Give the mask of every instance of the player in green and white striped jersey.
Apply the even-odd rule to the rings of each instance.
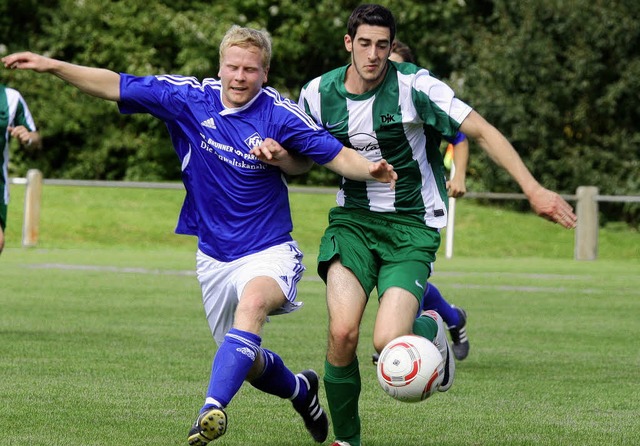
[[[16,138],[23,147],[34,148],[40,148],[41,139],[26,103],[18,91],[0,84],[0,163],[1,167],[0,180],[0,254],[4,246],[4,232],[7,220],[7,207],[9,200],[8,169],[10,138]]]
[[[471,111],[470,107],[454,97],[454,92],[424,70],[412,65],[385,64],[390,72],[381,78],[377,88],[359,93],[352,93],[344,82],[352,65],[341,67],[313,80],[306,85],[301,93],[301,103],[308,113],[348,147],[352,148],[371,160],[385,158],[393,165],[399,177],[395,190],[379,188],[374,184],[346,180],[343,184],[338,199],[340,205],[349,208],[366,209],[377,212],[394,212],[413,216],[429,226],[439,228],[446,225],[446,204],[447,198],[445,174],[440,148],[441,136],[452,138],[457,134],[460,124]]]
[[[452,385],[455,371],[441,317],[434,311],[415,318],[440,241],[439,229],[447,224],[447,197],[445,173],[439,148],[442,137],[453,138],[459,130],[472,138],[517,181],[538,215],[569,228],[575,227],[576,217],[570,205],[556,193],[541,186],[531,174],[507,139],[467,104],[456,98],[452,89],[425,70],[410,64],[398,64],[388,61],[395,35],[395,20],[388,9],[379,5],[364,4],[355,9],[349,18],[345,46],[351,57],[351,63],[312,80],[302,90],[299,102],[311,116],[347,146],[359,152],[371,161],[386,159],[398,174],[395,190],[370,182],[359,182],[343,179],[337,199],[338,205],[330,211],[329,224],[322,239],[318,261],[318,272],[327,285],[327,303],[329,314],[329,336],[325,367],[324,382],[336,440],[332,446],[361,446],[361,434],[358,404],[361,382],[356,352],[361,319],[370,293],[377,287],[379,304],[373,335],[374,348],[379,352],[394,338],[413,332],[430,340],[437,346],[446,360],[440,390],[445,392]]]

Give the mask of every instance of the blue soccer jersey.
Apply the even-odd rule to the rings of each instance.
[[[191,77],[165,75],[140,77],[121,74],[119,107],[122,113],[149,113],[165,122],[175,150],[182,164],[182,178],[187,191],[176,229],[176,233],[197,235],[199,248],[206,254],[218,260],[229,261],[291,240],[292,223],[286,182],[280,169],[262,162],[248,152],[269,136],[289,150],[309,157],[319,164],[324,164],[332,160],[342,148],[342,144],[317,125],[295,104],[270,87],[265,88],[251,101],[241,108],[226,108],[221,101],[221,82],[208,78],[201,82]]]

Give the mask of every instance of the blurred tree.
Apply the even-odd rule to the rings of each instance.
[[[381,1],[392,9],[398,21],[397,36],[412,47],[420,64],[451,85],[460,97],[484,115],[509,138],[533,172],[548,187],[570,194],[580,185],[597,185],[603,194],[637,194],[640,189],[640,115],[640,26],[640,3],[635,0],[540,0],[536,2],[512,2],[505,0],[432,0],[427,4],[414,0]],[[82,0],[8,0],[0,3],[0,54],[27,49],[68,61],[141,75],[167,73],[190,75],[200,78],[217,76],[219,40],[232,23],[269,30],[273,38],[273,57],[268,83],[295,100],[303,83],[350,60],[343,43],[349,12],[361,2],[346,0],[239,0],[232,2],[195,0],[123,1]],[[148,116],[120,116],[116,105],[85,96],[56,78],[28,72],[0,70],[0,81],[20,90],[30,107],[46,145],[40,154],[13,150],[10,174],[23,176],[28,168],[37,167],[48,177],[100,179],[177,180],[181,173],[163,124]],[[473,151],[468,178],[471,190],[514,191],[515,183],[479,151]],[[621,217],[637,225],[640,219],[638,205],[603,205],[604,219]],[[295,182],[335,185],[338,179],[326,169],[316,168]]]
[[[640,58],[637,49],[640,42],[640,28],[636,25],[640,13],[640,3],[631,0],[610,2],[585,0],[562,1],[540,0],[534,3],[524,2],[495,1],[490,15],[479,18],[472,46],[475,50],[466,69],[463,96],[476,108],[508,136],[536,176],[546,187],[572,194],[579,185],[594,185],[599,187],[602,194],[637,194],[640,189],[640,128],[637,124],[640,118]],[[499,169],[485,157],[472,157],[470,179],[478,190],[506,191],[513,190],[513,182]],[[638,223],[638,206],[603,205],[605,220],[608,212],[618,217],[623,214],[628,221]]]

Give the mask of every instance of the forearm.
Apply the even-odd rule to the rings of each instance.
[[[284,172],[289,175],[300,175],[305,173],[309,171],[314,164],[313,160],[307,157],[300,156],[296,155],[292,155],[283,159],[279,162],[278,167]]]
[[[324,166],[344,177],[357,181],[375,180],[369,171],[370,163],[368,160],[353,150],[344,147],[335,158]]]
[[[478,142],[497,165],[503,167],[518,184],[526,196],[530,196],[541,186],[533,176],[511,144],[495,129],[488,139],[479,138]]]
[[[465,139],[464,141],[458,144],[454,147],[453,154],[453,163],[455,167],[455,176],[461,175],[461,178],[465,178],[468,164],[469,154],[469,148],[468,141]]]
[[[86,94],[107,100],[116,101],[120,101],[120,75],[112,71],[106,69],[89,67],[77,65],[62,61],[52,59],[50,67],[47,71],[79,89]]]
[[[460,129],[466,134],[474,139],[480,145],[496,164],[504,168],[518,184],[524,193],[529,197],[538,190],[541,186],[533,176],[509,141],[493,126],[484,120],[477,112],[472,112],[463,122]]]
[[[543,187],[533,176],[513,147],[503,135],[476,112],[472,111],[462,123],[460,130],[468,136],[474,138],[496,163],[505,169],[519,185],[527,197],[536,214],[550,220],[561,224],[567,228],[575,228],[577,219],[569,204],[558,194]]]
[[[389,183],[392,190],[398,177],[392,166],[385,160],[371,162],[353,150],[343,147],[339,153],[329,162],[323,165],[344,177],[357,181],[375,180],[384,183]],[[286,151],[278,142],[270,138],[266,138],[260,145],[252,149],[251,153],[263,162],[279,167],[283,172],[294,175],[306,172],[312,167],[313,161],[307,157]]]
[[[12,69],[32,70],[40,73],[44,72],[53,74],[87,94],[104,99],[115,101],[119,101],[120,97],[120,77],[118,73],[105,69],[82,66],[43,56],[30,52],[20,52],[8,55],[1,59],[5,67]]]
[[[451,177],[448,183],[448,192],[449,196],[456,198],[464,196],[466,193],[466,172],[469,154],[469,149],[468,140],[466,139],[455,145],[453,152],[453,167],[451,173]]]

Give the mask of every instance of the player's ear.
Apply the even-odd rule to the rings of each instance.
[[[353,42],[351,38],[347,33],[344,37],[344,41],[345,47],[348,52],[352,52],[353,46]]]

